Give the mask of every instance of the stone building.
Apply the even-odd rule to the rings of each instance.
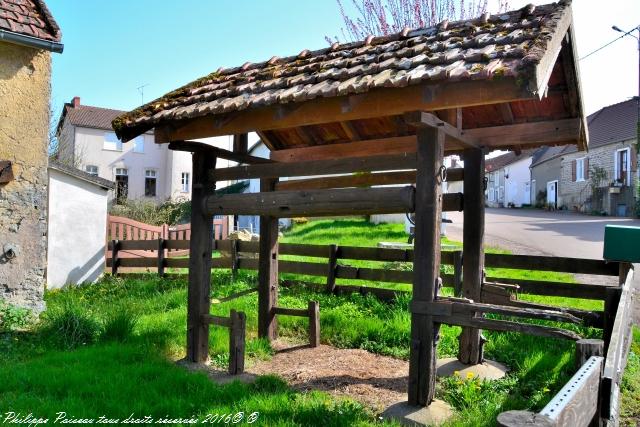
[[[562,153],[560,169],[561,195],[564,206],[569,209],[585,212],[595,212],[613,216],[630,216],[634,215],[635,199],[637,195],[637,144],[636,125],[638,118],[638,97],[605,107],[589,116],[588,121],[590,139],[589,152],[577,152],[574,145]]]
[[[534,152],[530,168],[531,172],[531,200],[533,205],[540,208],[545,207],[552,209],[556,209],[563,206],[563,202],[561,193],[562,183],[560,179],[561,175],[561,169],[562,155],[567,151],[574,148],[570,146],[557,146],[553,147],[542,147]]]
[[[45,286],[46,260],[46,240],[47,174],[50,86],[51,70],[51,52],[62,53],[61,33],[56,23],[42,0],[1,0],[0,5],[0,130],[0,231],[0,298],[13,304],[39,310],[43,308],[43,294]]]

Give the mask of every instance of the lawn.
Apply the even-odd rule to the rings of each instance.
[[[127,418],[133,413],[135,417],[205,418],[209,414],[244,413],[244,422],[251,413],[259,412],[255,425],[380,425],[376,415],[358,403],[335,399],[321,392],[296,393],[276,377],[262,377],[254,384],[216,385],[203,374],[188,372],[172,363],[184,355],[186,328],[186,281],[161,279],[152,275],[140,278],[105,278],[98,284],[46,293],[48,309],[37,324],[0,333],[0,410],[56,419],[60,410],[75,418]],[[438,381],[437,395],[458,410],[450,426],[494,425],[498,412],[511,409],[541,409],[573,373],[573,342],[486,331],[485,357],[507,364],[512,370],[505,379],[487,382],[453,378]],[[322,342],[343,348],[361,348],[377,353],[404,359],[408,357],[410,316],[408,310],[409,297],[403,296],[389,305],[357,294],[339,297],[316,293],[299,288],[281,288],[281,306],[304,307],[309,299],[320,301]],[[361,220],[339,221],[316,221],[299,225],[285,235],[283,241],[307,243],[373,246],[379,241],[407,241],[401,225],[371,225]],[[254,293],[212,305],[212,314],[227,315],[232,307],[247,314],[248,362],[271,357],[272,350],[266,342],[256,338],[258,296]],[[640,372],[640,336],[636,333],[623,393],[623,413],[630,418],[640,415],[640,382],[631,374]],[[213,274],[212,298],[218,300],[256,285],[256,272],[239,272],[234,281],[228,271],[216,270]],[[224,369],[227,362],[227,330],[212,326],[210,355],[214,364]],[[283,317],[279,321],[281,335],[302,341],[306,334],[306,319]],[[441,357],[456,355],[459,328],[443,326],[438,350]],[[586,337],[599,337],[600,330],[571,325],[572,330]],[[574,306],[582,308],[601,308],[600,304],[590,301],[577,301]],[[538,302],[559,303],[558,299],[537,297]],[[530,279],[541,273],[521,273]],[[546,280],[561,280],[557,275]]]

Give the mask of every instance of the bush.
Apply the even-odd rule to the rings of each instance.
[[[111,207],[109,213],[112,215],[120,216],[128,218],[151,225],[159,225],[166,224],[173,225],[189,221],[191,210],[191,203],[187,200],[167,201],[159,205],[147,200],[127,200],[122,204],[116,204]]]
[[[44,332],[50,335],[50,339],[56,344],[65,349],[72,349],[95,342],[101,331],[100,323],[77,303],[73,301],[66,301],[60,309],[47,312],[44,325]]]
[[[104,329],[102,336],[102,340],[124,342],[128,340],[133,334],[134,329],[138,322],[139,318],[136,314],[128,311],[117,311],[109,314],[105,320]]]
[[[0,298],[0,332],[23,328],[27,326],[31,323],[32,317],[31,312],[27,309],[19,307],[9,304]]]

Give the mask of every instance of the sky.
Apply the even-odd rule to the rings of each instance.
[[[327,46],[325,36],[340,35],[343,24],[336,0],[162,0],[46,0],[63,33],[64,54],[53,54],[52,101],[57,115],[63,104],[80,95],[82,104],[125,110],[133,109],[142,103],[139,87],[144,85],[144,101],[148,102],[180,86],[223,67],[229,67],[266,60],[274,56],[286,56]],[[579,63],[586,114],[590,114],[607,105],[623,101],[638,94],[638,41],[628,35]],[[612,24],[626,30],[640,25],[640,0],[573,0],[573,6],[578,55],[582,57],[621,35],[611,29]],[[512,9],[524,6],[531,0],[510,0]],[[535,5],[550,1],[534,1]]]

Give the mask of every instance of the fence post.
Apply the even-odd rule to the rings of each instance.
[[[230,240],[231,246],[230,254],[231,258],[231,267],[232,279],[235,280],[237,274],[238,264],[238,251],[239,243],[237,239],[232,239],[234,240]]]
[[[308,301],[309,325],[309,329],[310,347],[318,347],[320,344],[320,330],[319,307],[319,303],[316,301]]]
[[[119,261],[118,257],[119,245],[119,240],[112,240],[112,270],[111,272],[112,276],[117,276],[118,272],[118,267]]]
[[[160,238],[158,239],[158,243],[157,266],[158,274],[160,277],[164,276],[165,253],[165,240],[164,238]]]
[[[603,356],[604,352],[604,341],[599,339],[581,339],[576,341],[575,358],[575,364],[577,370],[592,356]]]
[[[607,288],[604,304],[604,324],[603,331],[604,349],[604,353],[607,354],[617,311],[621,296],[623,290],[616,288]]]
[[[234,375],[242,374],[244,371],[245,336],[246,324],[246,316],[244,312],[238,312],[232,309],[230,312],[230,317],[231,323],[229,333],[229,348],[230,352],[229,369],[229,374]]]
[[[524,427],[528,426],[535,427],[552,427],[557,425],[552,420],[545,416],[534,412],[518,410],[513,410],[500,413],[497,418],[497,425],[500,427]]]
[[[457,298],[462,296],[462,287],[463,279],[462,274],[463,264],[462,251],[458,250],[453,252],[453,265],[454,271],[453,276],[454,294]]]
[[[334,244],[329,245],[329,250],[328,269],[327,276],[326,289],[327,293],[332,294],[335,292],[336,270],[337,266],[338,252],[338,246]]]

